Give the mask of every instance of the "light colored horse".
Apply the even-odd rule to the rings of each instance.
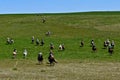
[[[15,48],[13,51],[13,59],[15,59],[17,54],[17,50]]]
[[[63,50],[62,47],[61,43],[59,46],[59,50]]]
[[[23,57],[26,58],[28,53],[27,52],[26,48],[23,53]]]

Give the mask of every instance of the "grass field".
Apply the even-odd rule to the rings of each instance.
[[[72,79],[81,80],[118,80],[120,77],[119,78],[120,70],[120,48],[119,50],[120,42],[120,36],[119,32],[120,26],[120,12],[90,12],[86,13],[80,13],[48,14],[22,14],[0,15],[0,80],[74,80]],[[49,52],[49,48],[50,42],[54,44],[55,48],[53,51],[56,59],[58,60],[58,64],[52,67],[47,64],[47,59]],[[110,39],[110,41],[114,40],[115,41],[115,45],[114,54],[110,56],[107,49],[103,49],[103,43],[106,39]],[[31,44],[31,39],[33,35],[34,37],[40,39],[44,39],[46,45],[42,46],[36,46],[35,44]],[[43,53],[44,59],[44,63],[41,65],[37,65],[37,56],[40,51]],[[92,52],[90,45],[90,42],[93,38],[97,47],[97,52]],[[14,44],[10,45],[6,45],[7,36],[8,37],[13,38],[15,42]],[[16,59],[12,59],[12,53],[14,48],[16,48],[18,52]],[[65,47],[65,51],[58,51],[58,45],[64,43]],[[23,59],[23,51],[26,47],[28,54],[27,59]],[[85,45],[84,47],[80,47],[80,40],[84,40]],[[44,35],[48,30],[52,33],[50,37]],[[42,22],[42,18],[45,17],[47,22],[43,23]]]

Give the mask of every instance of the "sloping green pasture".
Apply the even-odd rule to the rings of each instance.
[[[28,55],[27,59],[34,60],[36,60],[37,56],[37,55],[40,51],[43,52],[44,57],[47,61],[47,59],[49,52],[49,44],[52,43],[54,44],[55,48],[53,51],[55,55],[56,59],[61,60],[73,59],[82,60],[102,61],[120,61],[120,48],[119,50],[120,42],[120,36],[119,32],[120,28],[120,13],[118,12],[106,12],[100,13],[95,12],[91,13],[81,13],[61,14],[26,14],[6,15],[0,15],[0,59],[11,59],[13,50],[15,48],[18,50],[17,59],[22,59],[23,57],[23,51],[25,47],[28,51]],[[114,53],[111,57],[106,49],[103,49],[103,42],[107,39],[114,40],[115,42],[115,46]],[[40,39],[44,39],[46,45],[42,46],[36,46],[36,44],[31,44],[31,37],[35,35],[35,40],[36,38]],[[93,53],[90,46],[90,42],[93,38],[97,47],[97,52]],[[16,42],[12,45],[6,45],[7,36],[8,37],[13,38]],[[61,44],[64,43],[65,45],[66,50],[64,51],[58,51],[58,47],[60,43]],[[84,39],[85,46],[81,48],[80,45],[80,41]],[[52,33],[50,37],[45,36],[45,34],[48,30]],[[42,23],[42,18],[45,17],[46,19],[46,23]]]
[[[90,12],[86,13],[80,13],[48,14],[22,14],[0,15],[0,80],[118,80],[120,79],[119,74],[120,76],[120,38],[120,12]],[[49,66],[47,58],[49,54],[50,49],[49,48],[50,43],[54,43],[55,49],[53,50],[55,57],[58,61],[58,63],[54,66]],[[113,55],[109,55],[108,51],[107,49],[103,49],[103,42],[108,39],[111,41],[114,40],[115,42],[115,47]],[[44,39],[46,45],[42,46],[36,46],[36,44],[31,44],[31,39],[33,35],[34,37],[40,39]],[[37,56],[40,51],[43,53],[44,59],[43,64],[39,65],[38,64],[37,60]],[[97,48],[97,52],[93,52],[90,46],[90,42],[93,38]],[[13,38],[15,42],[15,43],[11,45],[7,45],[6,43],[7,37]],[[14,47],[18,50],[17,55],[16,59],[12,59],[12,55]],[[58,48],[59,44],[63,44],[64,42],[65,47],[65,51],[58,51]],[[23,59],[23,50],[26,48],[28,52],[28,55],[26,59]],[[80,47],[80,40],[84,40],[85,45],[83,46],[85,47]],[[44,34],[48,31],[52,32],[51,33],[51,36],[47,36]],[[45,17],[47,22],[43,23],[42,22],[42,18]]]

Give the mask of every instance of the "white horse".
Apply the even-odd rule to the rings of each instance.
[[[24,58],[26,58],[27,54],[27,50],[25,49],[23,53]]]
[[[63,50],[62,47],[61,43],[59,46],[59,50]]]

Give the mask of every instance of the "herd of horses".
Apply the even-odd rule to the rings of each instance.
[[[112,41],[111,43],[108,38],[105,42],[104,40],[103,47],[104,45],[104,49],[108,49],[109,54],[112,55],[113,53],[115,44],[113,40]],[[57,63],[56,59],[55,59],[53,51],[54,47],[53,43],[50,43],[50,49],[49,47],[50,51],[49,53],[48,60],[50,65],[55,65],[53,64]],[[36,43],[36,45],[38,45],[43,46],[45,43],[43,39],[41,39],[41,41],[38,39],[35,40],[34,36],[32,36],[31,44],[32,42],[32,44]],[[38,54],[37,59],[40,65],[41,63],[42,65],[43,60],[44,60],[42,52],[41,52],[39,53]],[[97,48],[95,44],[94,40],[91,40],[90,44],[91,46],[92,51],[95,52],[97,51]],[[7,38],[7,44],[13,44],[14,42],[15,41],[11,38]],[[64,51],[65,49],[65,48],[64,44],[60,44],[58,49],[61,51]],[[13,59],[16,58],[17,51],[15,48],[13,51]],[[25,49],[24,48],[23,57],[26,58],[27,54],[27,50]],[[84,47],[84,42],[85,41],[81,40],[80,47]]]
[[[50,43],[50,50],[48,58],[48,60],[50,64],[50,65],[54,65],[54,63],[57,63],[57,60],[55,59],[53,51],[54,47],[53,43]],[[43,46],[45,43],[43,39],[42,38],[40,42],[38,38],[37,38],[35,42],[34,35],[32,38],[32,44],[36,42],[36,43],[37,47],[38,45]],[[38,55],[38,58],[37,58],[40,65],[42,63],[44,58],[43,59],[43,55],[41,51]],[[62,51],[66,50],[65,49],[65,48],[64,44],[60,45],[62,44],[59,45],[59,50]],[[49,33],[49,32],[48,31],[48,33]],[[50,37],[50,34],[49,35]],[[47,34],[47,36],[48,36],[48,35]]]
[[[113,53],[115,44],[113,40],[112,41],[111,43],[108,38],[105,42],[104,40],[103,47],[104,45],[104,49],[108,49],[109,54],[112,55]],[[54,56],[53,51],[54,47],[53,43],[50,43],[50,49],[49,47],[50,50],[48,58],[48,60],[50,64],[50,65],[54,65],[54,63],[58,63],[57,62]],[[38,45],[43,46],[44,46],[45,43],[43,39],[41,39],[41,42],[37,37],[36,41],[33,35],[32,37],[31,42],[33,45],[35,43],[38,47]],[[39,53],[38,54],[37,59],[40,65],[41,63],[42,65],[43,60],[44,60],[42,52],[41,52]],[[94,40],[91,40],[90,44],[91,46],[92,51],[95,52],[97,51],[97,48],[95,44]],[[6,43],[9,44],[13,44],[14,42],[15,41],[11,38],[7,38],[7,39]],[[64,51],[65,49],[65,48],[64,44],[60,44],[58,49],[61,51]],[[13,59],[16,58],[17,52],[17,51],[15,48],[13,51]],[[27,50],[25,49],[24,48],[23,57],[26,58],[27,54]],[[84,42],[85,41],[81,40],[80,47],[84,47]],[[50,36],[50,32],[46,32],[45,36],[46,34],[46,36]]]
[[[48,60],[50,65],[55,65],[53,64],[58,63],[54,56],[54,55],[53,51],[54,47],[53,43],[50,43],[50,49],[49,47],[50,51],[49,53]],[[36,44],[36,46],[40,46],[38,45],[43,46],[45,44],[43,39],[41,39],[41,42],[37,37],[36,41],[33,35],[32,38],[31,42],[32,44]],[[37,59],[40,65],[41,63],[42,65],[43,60],[44,60],[42,52],[41,52],[39,53],[38,54]],[[7,38],[7,42],[6,40],[7,45],[15,43],[13,42],[15,41],[11,38]],[[64,44],[60,44],[58,49],[61,51],[64,51],[65,49],[65,48]],[[17,54],[17,49],[15,49],[13,50],[13,54],[12,58],[15,59]],[[23,55],[24,60],[27,56],[27,49],[24,49],[23,54]]]
[[[115,44],[113,40],[112,41],[111,43],[108,38],[107,40],[105,40],[103,44],[104,48],[104,49],[108,49],[108,51],[110,54],[111,56],[113,53]],[[91,40],[91,44],[90,42],[92,49],[92,51],[95,52],[97,51],[97,48],[95,44],[94,40]],[[82,39],[80,46],[81,47],[85,46],[84,45],[84,41]]]

